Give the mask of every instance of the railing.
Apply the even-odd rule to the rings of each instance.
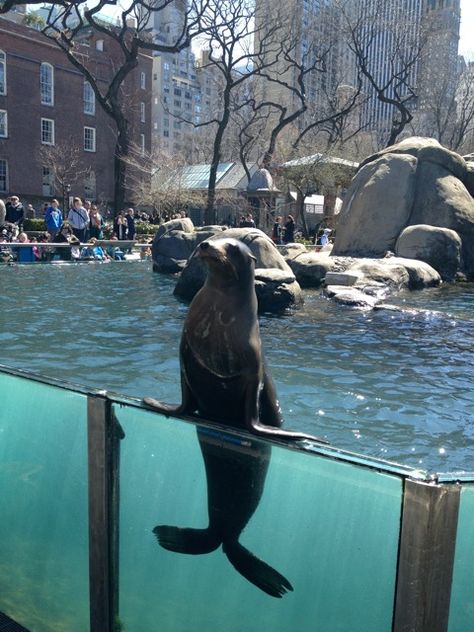
[[[309,442],[290,446],[263,440],[195,419],[169,418],[145,409],[137,399],[91,390],[0,366],[2,401],[0,416],[0,611],[29,631],[108,632],[119,630],[185,632],[314,630],[364,632],[404,631],[459,632],[474,629],[473,585],[474,575],[474,475],[436,475]],[[269,566],[256,568],[272,582],[272,568],[288,582],[277,600],[249,581],[237,560],[218,546],[204,555],[201,545],[208,533],[208,509],[222,517],[228,531],[240,520],[245,524],[238,541]],[[175,552],[189,538],[200,542],[202,554],[186,555]],[[249,567],[258,563],[246,557]],[[190,532],[173,530],[175,525]]]

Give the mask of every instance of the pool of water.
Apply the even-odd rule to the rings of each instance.
[[[406,308],[408,312],[378,311],[364,312],[342,307],[325,299],[319,291],[305,291],[304,306],[283,316],[262,316],[261,331],[267,361],[276,384],[287,427],[305,430],[328,439],[335,446],[435,471],[474,470],[474,285],[468,284],[399,295],[392,302]],[[153,274],[149,263],[18,266],[1,268],[2,307],[0,318],[0,362],[50,376],[140,397],[149,395],[170,401],[180,400],[178,350],[180,334],[187,306],[172,295],[175,278]]]

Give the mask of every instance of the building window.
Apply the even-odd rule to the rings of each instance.
[[[6,56],[4,51],[0,50],[0,95],[6,95],[7,91],[6,82]]]
[[[91,200],[96,198],[96,176],[94,171],[90,171],[86,176],[84,180],[84,190],[85,198]]]
[[[84,127],[84,151],[95,152],[96,150],[96,129],[92,127]]]
[[[3,159],[0,159],[0,192],[4,193],[8,191],[8,165],[7,160]]]
[[[52,172],[50,168],[43,166],[42,171],[42,196],[52,197],[54,194],[54,177]]]
[[[4,110],[0,110],[0,137],[5,139],[8,135],[7,114],[8,113]]]
[[[41,143],[43,144],[54,145],[55,141],[55,137],[54,120],[51,119],[41,118]]]
[[[100,39],[96,41],[96,50],[101,51],[105,50],[104,49],[104,40]]]
[[[146,89],[146,74],[143,72],[141,72],[140,79],[140,83],[141,89]]]
[[[140,119],[143,124],[145,121],[145,104],[146,103],[142,102],[140,104]]]
[[[140,140],[141,150],[141,154],[144,155],[145,153],[145,134],[140,134]]]
[[[95,94],[90,83],[88,81],[84,81],[83,99],[84,99],[84,114],[95,115]]]
[[[40,69],[40,84],[41,104],[46,105],[54,105],[54,67],[47,63],[42,63]]]

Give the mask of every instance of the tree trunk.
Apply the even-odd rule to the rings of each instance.
[[[118,133],[114,159],[114,217],[124,209],[126,188],[126,164],[123,159],[129,152],[128,121],[122,116],[117,116],[116,120]]]

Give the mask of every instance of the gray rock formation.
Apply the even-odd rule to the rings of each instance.
[[[311,251],[295,249],[289,251],[285,258],[299,284],[304,288],[319,287],[323,282],[328,272],[337,268],[337,262],[326,254]]]
[[[415,137],[407,139],[368,158],[362,165],[352,182],[346,195],[341,211],[332,256],[381,257],[388,251],[397,251],[397,241],[406,228],[420,224],[454,231],[459,236],[461,243],[461,255],[458,261],[458,268],[453,272],[452,240],[444,240],[448,250],[444,256],[450,260],[447,266],[443,261],[443,254],[439,250],[435,258],[431,249],[425,261],[430,264],[446,279],[452,279],[457,272],[464,273],[469,279],[474,279],[474,201],[465,184],[472,190],[472,169],[461,156],[444,148],[435,140]],[[416,233],[426,244],[426,231]],[[418,258],[422,258],[423,249],[420,245]],[[414,248],[412,241],[410,248]]]
[[[407,227],[400,234],[396,243],[395,252],[397,256],[420,260],[426,262],[439,272],[443,279],[452,280],[461,266],[461,249],[462,243],[458,234],[450,229],[421,224]]]
[[[223,231],[207,237],[211,240],[225,237],[229,237],[241,240],[248,246],[256,258],[255,286],[260,312],[267,311],[278,312],[301,301],[301,289],[291,269],[269,237],[259,230],[252,228],[236,228]],[[186,300],[191,300],[204,283],[206,272],[205,268],[198,257],[191,255],[178,279],[175,289],[174,294]]]
[[[185,266],[188,259],[198,244],[209,237],[223,230],[222,226],[205,227],[202,229],[195,230],[193,223],[189,218],[183,218],[169,221],[160,226],[153,240],[152,247],[152,254],[153,268],[154,272],[173,273],[180,272]]]

